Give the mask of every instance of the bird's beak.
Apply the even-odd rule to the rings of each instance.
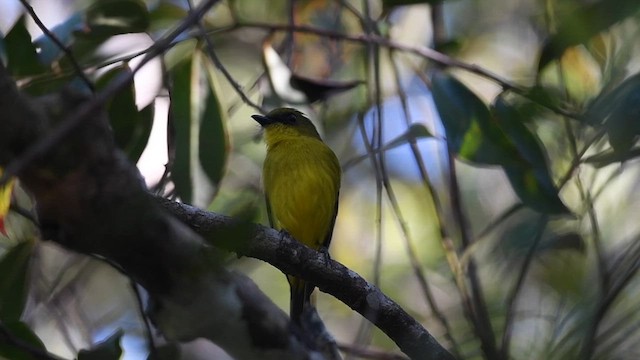
[[[252,115],[251,117],[256,121],[263,127],[268,125],[272,123],[272,121],[269,117],[261,115]]]

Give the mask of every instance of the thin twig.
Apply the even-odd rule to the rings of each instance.
[[[145,307],[141,292],[137,283],[133,279],[129,278],[129,284],[136,300],[136,304],[138,308],[138,312],[143,323],[144,327],[145,337],[147,340],[150,356],[150,358],[156,359],[160,359],[157,349],[153,334],[153,331],[150,324],[146,314],[145,313]]]
[[[545,230],[548,219],[546,215],[541,215],[538,227],[537,225],[538,230],[534,237],[533,241],[523,262],[517,279],[511,292],[507,298],[506,303],[505,323],[503,332],[501,348],[502,358],[505,359],[510,359],[509,353],[510,341],[512,333],[512,327],[514,320],[514,315],[516,308],[516,302],[519,295],[524,284],[525,279],[536,252]]]
[[[487,309],[480,280],[478,276],[475,262],[470,255],[467,264],[467,277],[470,284],[475,322],[474,330],[480,341],[484,353],[490,359],[502,359],[496,345],[494,332]],[[468,227],[466,218],[463,211],[463,207],[460,196],[460,192],[455,163],[454,155],[447,141],[449,165],[449,188],[452,205],[453,216],[459,228],[462,252],[471,245],[472,241],[468,233]]]
[[[436,302],[423,270],[411,241],[404,222],[400,217],[401,228],[403,232],[404,236],[406,250],[410,260],[411,265],[425,297],[428,305],[436,319],[440,322],[444,330],[444,337],[450,342],[452,350],[454,356],[459,357],[459,347],[453,336],[448,320]],[[399,68],[394,58],[394,53],[390,51],[389,55],[396,83],[397,91],[401,104],[404,115],[405,124],[408,128],[412,122],[407,99],[407,95],[401,81]],[[420,149],[417,144],[415,138],[410,138],[408,142],[415,162],[418,167],[422,182],[430,193],[429,188],[431,188],[430,182]],[[390,201],[395,210],[397,206],[399,212],[399,207],[394,195],[394,199]],[[436,216],[441,217],[440,213]]]
[[[47,37],[51,39],[58,48],[63,52],[70,62],[76,73],[85,84],[91,91],[91,92],[95,92],[95,88],[92,82],[87,78],[78,62],[73,54],[70,49],[57,38],[57,36],[48,29],[37,15],[34,10],[32,6],[25,0],[20,0],[23,6],[27,11],[36,24]]]
[[[441,243],[444,251],[447,262],[454,277],[456,287],[460,295],[464,315],[473,330],[481,328],[474,314],[474,306],[465,279],[465,273],[463,264],[460,260],[457,249],[454,245],[443,218],[444,210],[442,203],[427,176],[425,171],[425,179],[428,181],[423,181],[432,199],[436,211],[435,212],[437,217]],[[416,73],[426,86],[430,88],[431,86],[430,80],[421,72],[417,71]],[[451,155],[448,151],[446,155],[446,168],[450,167],[450,159]],[[440,175],[444,178],[451,177],[450,170],[449,173],[444,172]],[[440,136],[445,142],[445,146],[449,146],[446,143],[446,136]],[[439,134],[434,134],[437,139]],[[463,263],[468,263],[468,260]]]
[[[293,31],[311,34],[332,39],[356,42],[366,44],[373,44],[417,55],[430,60],[447,67],[459,68],[496,82],[505,90],[510,90],[527,98],[534,100],[529,93],[528,88],[518,85],[476,64],[470,64],[450,57],[433,49],[423,46],[414,46],[398,43],[392,40],[377,35],[365,34],[347,34],[305,25],[297,25],[293,27]],[[226,28],[225,31],[243,28],[255,28],[273,31],[292,31],[290,25],[265,23],[257,22],[241,22],[232,27]],[[579,115],[570,111],[565,110],[546,103],[540,103],[540,105],[556,113],[575,119],[579,119]]]
[[[364,122],[364,114],[360,113],[358,116],[358,126],[362,140],[365,146],[366,152],[369,156],[376,178],[376,215],[375,219],[376,233],[376,245],[373,266],[373,284],[379,287],[380,277],[380,266],[382,250],[382,180],[382,176],[379,164],[374,154],[372,143],[373,142],[368,139]],[[369,322],[362,321],[360,325],[355,339],[354,340],[355,343],[361,343],[363,338],[370,333],[370,327]]]
[[[205,50],[216,67],[223,75],[227,81],[245,103],[263,114],[265,110],[248,98],[244,91],[228,70],[222,63],[220,59],[215,52],[215,48],[212,42],[200,20],[198,20],[195,24],[200,31],[205,42]],[[189,8],[189,14],[193,11],[191,0],[187,1]]]
[[[363,114],[361,118],[359,124],[363,141],[367,150],[371,155],[371,159],[376,175],[376,213],[375,217],[376,229],[376,233],[375,252],[373,266],[373,282],[376,286],[380,286],[383,248],[383,236],[382,187],[387,176],[384,164],[384,154],[375,155],[375,150],[382,148],[383,121],[381,92],[380,89],[379,56],[378,47],[373,44],[366,44],[368,55],[364,60],[365,64],[365,68],[370,70],[369,73],[373,72],[374,80],[373,86],[367,86],[368,93],[375,105],[376,111],[373,113],[371,141],[367,137]],[[368,34],[377,32],[375,24],[371,24],[368,20],[370,13],[368,1],[363,1],[364,15],[360,17],[363,30]],[[371,332],[371,325],[367,322],[362,322],[356,338],[356,342],[361,343],[366,341],[370,342]],[[373,94],[370,93],[373,88]]]

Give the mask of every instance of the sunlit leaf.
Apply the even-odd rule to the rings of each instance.
[[[44,72],[45,68],[39,60],[36,47],[32,42],[31,37],[26,28],[24,18],[21,18],[4,38],[4,44],[7,57],[7,68],[12,75],[17,77],[38,74]]]
[[[102,341],[89,350],[80,350],[77,359],[80,360],[119,360],[122,355],[122,349],[120,345],[121,340],[124,333],[121,329],[119,329],[106,339]]]
[[[137,161],[142,153],[149,137],[153,120],[153,105],[149,105],[144,109],[139,111],[136,106],[135,101],[135,87],[133,83],[118,93],[105,105],[109,115],[109,119],[117,145],[125,152],[133,162]],[[116,78],[130,73],[132,71],[125,63],[110,70],[99,79],[96,84],[96,89],[103,89]]]
[[[5,329],[10,333],[12,337],[19,340],[25,345],[29,346],[30,349],[37,350],[44,352],[46,349],[43,343],[39,338],[25,323],[15,320],[17,321],[3,321],[2,324]],[[34,358],[31,354],[27,352],[22,348],[14,345],[6,341],[0,341],[0,358],[4,359],[19,360],[33,360]]]
[[[0,262],[0,302],[0,321],[18,321],[23,312],[27,297],[28,281],[28,271],[33,245],[32,241],[24,241],[15,246],[5,253]]]
[[[538,69],[542,69],[550,62],[560,57],[568,47],[586,42],[594,36],[620,21],[637,13],[640,8],[640,2],[633,0],[602,0],[579,7],[569,15],[563,18],[556,33],[548,38],[541,52]]]
[[[447,135],[447,141],[451,149],[459,158],[479,164],[495,165],[518,164],[518,158],[514,157],[515,149],[502,131],[496,126],[486,105],[472,92],[464,85],[454,78],[442,72],[436,72],[432,78],[432,91],[434,100]]]
[[[149,15],[145,3],[139,0],[101,0],[93,3],[86,11],[86,21],[91,33],[95,36],[111,36],[121,34],[142,32],[146,31],[149,25]]]

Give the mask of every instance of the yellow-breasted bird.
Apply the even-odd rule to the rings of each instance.
[[[268,213],[271,226],[279,230],[284,230],[300,242],[316,250],[328,250],[337,213],[341,171],[338,159],[331,149],[322,141],[315,127],[305,115],[293,108],[278,108],[265,115],[251,116],[263,127],[267,151],[263,169],[263,180]],[[290,315],[293,321],[300,324],[302,311],[306,305],[310,303],[310,296],[315,286],[292,276],[287,276],[291,290]]]

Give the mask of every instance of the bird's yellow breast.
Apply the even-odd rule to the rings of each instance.
[[[285,229],[295,238],[306,245],[316,249],[320,248],[331,231],[335,217],[340,183],[340,168],[338,160],[333,152],[321,140],[305,136],[281,139],[268,145],[268,149],[263,171],[265,191],[274,222],[273,226],[279,229]]]

